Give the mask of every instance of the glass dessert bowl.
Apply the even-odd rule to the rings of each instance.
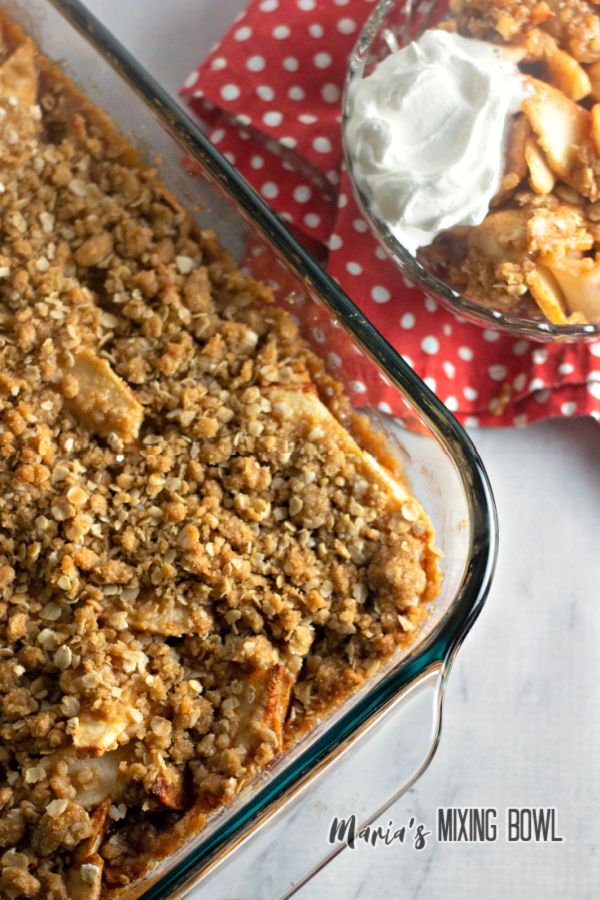
[[[376,237],[403,273],[459,316],[481,326],[544,342],[575,342],[597,340],[600,334],[600,290],[596,290],[595,226],[596,183],[582,172],[593,171],[597,156],[594,125],[600,106],[595,110],[595,52],[592,32],[600,21],[591,13],[585,32],[576,34],[569,18],[564,21],[547,6],[544,21],[509,19],[503,36],[493,2],[454,4],[452,20],[448,20],[446,2],[402,4],[381,0],[366,23],[350,57],[344,102],[343,129],[346,162],[355,197]],[[442,215],[456,201],[450,197],[444,144],[431,123],[430,128],[440,179],[437,196],[428,199],[433,225],[422,215],[423,229],[418,234],[401,218],[416,195],[419,175],[429,189],[428,159],[421,159],[413,145],[398,146],[404,122],[388,120],[389,130],[357,132],[360,116],[383,117],[395,103],[391,93],[398,91],[400,109],[409,87],[413,93],[420,56],[430,68],[438,52],[441,73],[439,85],[419,102],[429,111],[432,94],[437,106],[432,115],[444,112],[437,95],[445,91],[444,77],[450,62],[446,42],[459,60],[457,81],[468,105],[474,80],[480,76],[480,54],[494,50],[508,70],[500,76],[491,66],[482,95],[502,77],[508,86],[511,68],[524,86],[519,112],[506,101],[506,125],[497,183],[490,188],[489,172],[475,172],[480,159],[477,150],[465,168],[460,141],[447,147],[448,170],[457,171],[459,178],[473,178],[473,196],[484,182],[489,192],[481,214],[473,213],[477,203],[464,189],[459,199],[463,205],[453,220]],[[399,50],[418,40],[419,47],[404,69],[394,66]],[[393,157],[410,160],[405,170],[388,171]],[[473,51],[474,67],[465,66],[464,49]],[[425,33],[441,37],[438,43],[420,40]],[[488,152],[490,142],[483,137],[479,147]],[[473,120],[468,141],[481,122]],[[404,106],[410,116],[412,95]],[[486,138],[494,134],[486,120]],[[374,71],[384,89],[375,86]],[[444,19],[443,30],[435,28]]]

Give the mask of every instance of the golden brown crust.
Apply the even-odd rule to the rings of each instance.
[[[6,26],[0,69],[0,778],[0,893],[4,897],[109,897],[178,845],[313,722],[339,702],[412,635],[440,581],[431,525],[373,427],[358,417],[305,344],[290,316],[273,305],[269,289],[239,272],[210,231],[198,232],[191,218],[102,113],[92,108],[14,27]]]

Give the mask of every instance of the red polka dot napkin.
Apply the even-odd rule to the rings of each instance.
[[[314,253],[353,300],[459,419],[468,425],[521,425],[552,416],[591,415],[600,421],[600,343],[581,345],[539,345],[464,323],[406,280],[373,237],[354,200],[342,159],[340,107],[348,56],[374,0],[252,0],[219,44],[186,81],[181,93],[205,124],[210,138]],[[395,412],[393,395],[383,382],[363,381],[357,376],[354,391],[387,412]],[[320,331],[316,338],[325,346],[332,366],[340,363],[339,333]]]

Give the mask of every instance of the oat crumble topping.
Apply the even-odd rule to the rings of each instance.
[[[113,896],[180,841],[318,718],[360,684],[413,633],[440,583],[430,521],[404,484],[350,436],[350,408],[304,343],[289,315],[273,306],[268,288],[241,274],[210,231],[198,231],[192,220],[101,111],[94,109],[15,27],[4,21],[0,63],[0,897],[93,898]]]

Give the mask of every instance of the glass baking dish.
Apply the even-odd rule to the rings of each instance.
[[[307,338],[325,359],[335,359],[335,377],[344,383],[355,405],[388,436],[390,449],[401,461],[414,490],[432,517],[442,552],[443,583],[441,593],[412,645],[377,673],[359,691],[285,753],[230,805],[215,813],[200,834],[191,834],[185,845],[119,896],[153,898],[207,895],[212,899],[289,896],[346,844],[328,841],[332,816],[356,814],[358,825],[372,821],[419,776],[433,755],[439,737],[444,686],[455,654],[483,605],[493,572],[497,543],[495,507],[487,477],[475,449],[461,426],[316,262],[303,250],[248,184],[235,171],[166,93],[78,0],[4,0],[5,11],[30,32],[50,59],[65,60],[65,70],[88,96],[104,108],[159,169],[166,183],[194,212],[202,226],[213,226],[224,244],[241,261],[260,259],[261,271],[268,271],[276,294],[291,307]],[[394,417],[369,406],[363,386],[380,378],[394,392]],[[350,793],[340,807],[340,785]],[[252,876],[259,862],[263,864],[260,880]]]

